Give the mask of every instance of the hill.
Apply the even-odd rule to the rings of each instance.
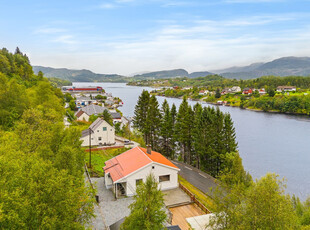
[[[62,68],[56,68],[37,66],[33,66],[33,69],[36,74],[41,70],[47,78],[53,77],[74,82],[125,82],[143,80],[169,79],[171,78],[186,77],[191,78],[204,77],[209,75],[218,74],[226,78],[237,79],[249,79],[258,78],[262,76],[267,76],[271,75],[278,76],[310,76],[310,57],[283,57],[269,62],[261,63],[254,63],[248,66],[236,67],[237,66],[218,70],[210,71],[212,72],[205,71],[189,73],[183,69],[178,69],[148,72],[134,75],[133,77],[127,77],[116,74],[101,74],[93,73],[92,71],[83,69],[81,70],[77,70]]]
[[[84,70],[77,70],[62,68],[55,68],[39,66],[33,66],[33,70],[36,74],[40,71],[44,73],[44,76],[49,78],[54,77],[61,79],[66,80],[73,82],[128,82],[130,78],[116,74],[98,74],[91,72],[93,71],[82,69]]]
[[[257,78],[263,76],[273,75],[278,76],[310,76],[310,57],[284,57],[282,58],[276,59],[270,62],[262,63],[255,63],[251,65],[242,67],[233,67],[225,69],[213,71],[219,74],[226,78],[246,79]]]
[[[188,73],[186,70],[182,69],[175,69],[173,70],[165,70],[161,71],[151,72],[146,73],[133,76],[133,79],[136,80],[157,79],[161,79],[166,78],[164,79],[171,78],[184,77],[188,77]]]
[[[192,78],[203,77],[208,75],[212,75],[213,74],[207,71],[198,72],[194,72],[189,74],[186,70],[182,69],[175,69],[173,70],[166,70],[153,72],[149,72],[133,76],[133,80],[146,80],[165,79],[172,78],[185,77]]]
[[[189,78],[191,78],[204,77],[210,75],[211,75],[215,74],[207,71],[202,71],[204,72],[194,72],[188,75]]]

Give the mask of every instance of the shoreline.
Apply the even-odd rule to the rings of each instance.
[[[260,109],[246,108],[241,108],[240,106],[224,105],[219,105],[215,102],[207,102],[203,100],[199,99],[193,99],[189,98],[186,100],[196,101],[202,103],[204,103],[216,106],[224,106],[236,108],[242,109],[255,112],[259,112],[275,114],[291,115],[303,117],[309,117],[310,119],[310,115],[308,114],[302,113],[298,113],[282,112],[273,110],[269,111],[265,111]],[[159,95],[155,95],[158,96],[162,97],[171,98],[182,99],[182,97],[170,97]]]

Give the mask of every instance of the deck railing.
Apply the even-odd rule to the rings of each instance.
[[[212,212],[207,208],[196,198],[195,194],[194,194],[190,191],[184,186],[180,183],[179,182],[179,187],[186,193],[190,196],[192,202],[193,202],[206,213],[208,214]]]

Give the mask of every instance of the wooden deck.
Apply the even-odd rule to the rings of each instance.
[[[172,220],[172,225],[179,225],[179,226],[182,230],[186,230],[191,229],[186,221],[186,218],[191,217],[207,214],[201,210],[196,204],[188,204],[190,205],[185,205],[177,207],[171,208],[170,209],[173,215]]]

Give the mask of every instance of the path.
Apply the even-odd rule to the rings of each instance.
[[[107,226],[105,221],[103,212],[99,204],[97,203],[95,203],[94,206],[94,211],[95,217],[92,218],[89,225],[86,227],[88,227],[95,230],[103,230],[107,229]],[[88,186],[92,186],[88,178],[86,170],[84,173],[85,183]]]

